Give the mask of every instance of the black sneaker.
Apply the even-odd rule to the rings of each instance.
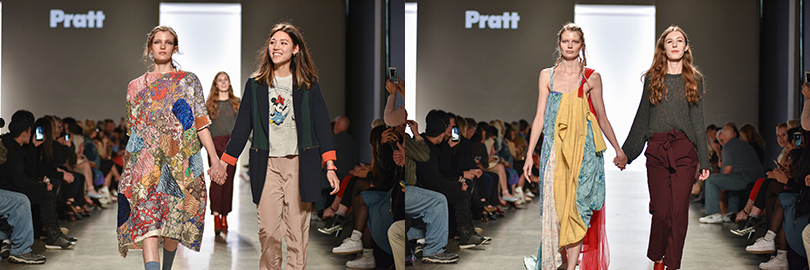
[[[0,242],[0,259],[4,259],[9,257],[11,244],[9,240],[3,240],[1,241]]]
[[[458,254],[450,253],[445,251],[445,252],[435,255],[422,257],[421,261],[424,263],[453,263],[458,262],[459,258]]]
[[[53,239],[49,239],[47,240],[45,245],[46,249],[72,249],[76,246],[76,242],[69,241],[61,237],[56,237]]]
[[[421,258],[424,250],[425,244],[417,243],[416,244],[414,247],[413,255],[418,258]]]
[[[45,256],[31,252],[28,253],[20,255],[10,255],[9,260],[9,262],[15,263],[34,264],[44,264],[46,260]]]
[[[459,244],[459,248],[461,249],[465,249],[475,247],[486,244],[487,242],[491,241],[491,238],[479,235],[480,234],[472,234],[466,242],[460,242]]]
[[[78,240],[79,239],[73,236],[70,236],[65,234],[61,234],[61,236],[59,236],[66,240],[70,242],[77,242]]]

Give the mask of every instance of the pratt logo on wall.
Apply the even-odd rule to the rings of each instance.
[[[103,11],[89,11],[85,14],[66,14],[63,10],[57,9],[50,9],[50,28],[56,28],[59,23],[62,23],[64,28],[102,28],[105,17]]]
[[[467,10],[465,13],[465,28],[469,29],[472,28],[473,24],[478,23],[478,28],[483,29],[487,27],[490,29],[517,29],[520,18],[517,12],[505,12],[501,15],[481,15],[478,11],[474,10]]]

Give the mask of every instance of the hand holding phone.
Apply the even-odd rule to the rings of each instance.
[[[44,139],[43,129],[42,126],[37,126],[35,129],[35,140],[38,141],[43,141]]]
[[[396,84],[398,84],[399,83],[397,73],[397,68],[392,66],[388,68],[388,78],[393,82]]]
[[[456,126],[452,128],[452,131],[451,140],[455,142],[460,140],[459,130],[460,129]]]

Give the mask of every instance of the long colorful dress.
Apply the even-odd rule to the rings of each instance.
[[[583,239],[590,226],[591,217],[594,211],[601,209],[604,203],[605,194],[603,153],[606,147],[594,113],[589,108],[589,102],[582,92],[582,88],[565,93],[553,91],[553,69],[550,69],[551,90],[548,96],[545,113],[543,132],[545,134],[540,157],[541,193],[541,244],[536,257],[525,258],[525,264],[528,269],[557,269],[562,263],[559,249]]]
[[[206,197],[200,141],[196,131],[207,127],[211,122],[207,114],[201,85],[196,75],[190,72],[178,71],[169,73],[147,73],[130,82],[127,93],[127,109],[129,133],[130,137],[126,149],[130,154],[119,183],[118,204],[118,237],[120,254],[125,257],[129,248],[142,249],[142,241],[150,236],[170,237],[192,250],[199,251],[203,232]]]

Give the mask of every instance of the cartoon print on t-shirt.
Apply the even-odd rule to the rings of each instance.
[[[271,118],[270,123],[272,124],[281,125],[284,121],[289,112],[285,113],[283,112],[289,107],[289,102],[285,103],[286,100],[280,96],[271,98],[271,102],[274,110],[270,114]]]

